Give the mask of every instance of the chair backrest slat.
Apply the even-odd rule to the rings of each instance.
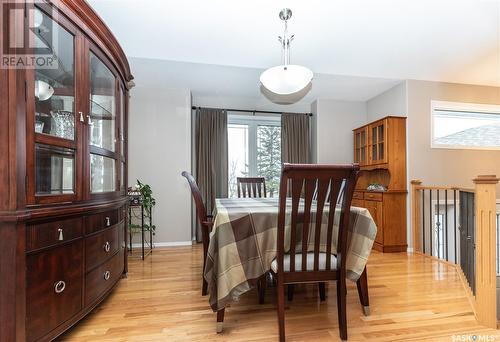
[[[329,210],[329,215],[327,225],[327,255],[331,255],[332,240],[333,234],[333,227],[335,219],[335,213],[338,202],[339,195],[342,185],[342,181],[336,181],[332,180],[330,187]],[[330,258],[327,258],[326,263],[326,270],[331,270],[331,262]]]
[[[317,204],[316,219],[315,231],[314,248],[314,270],[317,271],[319,270],[319,255],[321,235],[322,220],[324,208],[325,203],[328,190],[330,183],[330,179],[325,180],[319,180],[315,192]]]
[[[304,209],[302,225],[302,270],[303,272],[307,271],[307,254],[309,243],[309,231],[311,211],[312,198],[314,194],[314,189],[316,185],[316,180],[312,179],[306,178],[304,188]]]
[[[280,186],[280,193],[278,223],[278,272],[283,272],[284,253],[289,253],[290,261],[290,272],[317,272],[332,271],[331,258],[332,253],[337,257],[337,272],[342,268],[345,274],[345,259],[347,232],[350,214],[350,207],[359,169],[358,164],[342,165],[293,164],[284,164]],[[337,250],[332,252],[332,244],[336,210],[340,210],[340,218],[336,232],[337,236]],[[289,238],[290,244],[288,251],[285,237],[286,216],[291,215]],[[301,265],[295,265],[296,247],[300,241]],[[320,267],[320,253],[325,253],[326,249],[326,268]],[[307,255],[312,252],[314,258],[312,270],[308,264]],[[289,193],[291,197],[291,208],[286,204]],[[325,207],[329,208],[327,214],[325,211]],[[324,239],[326,234],[326,248]],[[326,228],[326,232],[321,230]]]
[[[290,246],[290,270],[295,272],[295,258],[297,241],[296,237],[297,233],[298,213],[298,207],[299,207],[301,192],[302,194],[303,180],[293,180],[291,185],[292,189],[292,204],[291,223]]]
[[[248,197],[249,198],[261,198],[267,196],[266,191],[265,177],[237,177],[237,193],[239,198],[243,197],[244,198]]]

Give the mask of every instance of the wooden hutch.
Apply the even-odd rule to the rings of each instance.
[[[406,148],[406,118],[402,117],[388,116],[354,130],[354,161],[360,164],[361,170],[359,179],[353,197],[353,205],[355,206],[367,208],[375,221],[378,229],[374,245],[374,249],[385,252],[405,252],[407,248],[407,209],[406,205],[407,197]],[[385,187],[388,191],[367,191],[369,184],[379,184]]]
[[[0,34],[3,40],[2,62],[6,54],[18,60],[30,54],[40,55],[40,62],[51,56],[56,63],[25,66],[0,66],[0,213],[0,340],[5,341],[46,341],[54,339],[85,316],[107,296],[127,270],[126,241],[127,127],[128,95],[132,78],[125,54],[108,28],[84,0],[53,0],[17,2],[0,0],[3,12],[0,16]]]

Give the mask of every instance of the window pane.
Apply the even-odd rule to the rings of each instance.
[[[70,194],[74,193],[74,150],[56,147],[52,147],[47,145],[36,144],[36,195]]]
[[[49,48],[57,57],[57,68],[36,68],[34,85],[35,89],[35,132],[46,134],[74,141],[75,131],[74,100],[74,36],[38,9],[36,7],[36,15],[40,17],[41,21],[40,25],[32,30],[35,34],[35,47],[40,48]],[[52,39],[54,35],[58,38],[55,41]]]
[[[433,113],[433,143],[438,146],[461,147],[473,148],[476,147],[489,147],[496,148],[500,147],[500,113],[481,112],[452,110],[445,110],[435,109]]]
[[[270,197],[278,196],[281,172],[281,126],[262,125],[257,126],[257,175],[266,179],[267,196]]]
[[[241,177],[248,176],[249,159],[248,138],[248,125],[236,124],[228,124],[228,162],[229,194],[228,192],[229,197],[237,197],[236,177]]]
[[[111,151],[115,151],[115,122],[116,118],[115,109],[115,77],[103,62],[91,52],[90,57],[90,80],[91,84],[90,105],[91,111],[90,115],[91,119],[91,128],[90,141],[91,145],[103,148]]]
[[[90,154],[91,182],[91,192],[95,193],[102,192],[108,192],[115,191],[115,160],[111,158],[93,154]]]

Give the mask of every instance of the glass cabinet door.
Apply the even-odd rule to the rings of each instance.
[[[115,151],[115,136],[116,108],[115,104],[116,94],[116,80],[114,75],[104,63],[95,55],[91,51],[90,56],[90,115],[89,119],[90,133],[90,144],[110,151]]]
[[[74,150],[46,145],[40,144],[36,144],[35,150],[36,156],[36,195],[51,195],[74,194],[75,160],[75,155]]]
[[[354,132],[355,138],[355,143],[354,141],[355,149],[355,159],[354,157],[355,162],[360,164],[362,166],[367,164],[367,132],[366,128],[362,128]]]
[[[35,15],[38,25],[34,30],[34,43],[37,48],[48,48],[52,50],[57,59],[54,67],[36,67],[35,72],[34,88],[35,106],[35,117],[34,128],[36,133],[48,135],[70,140],[75,140],[75,105],[74,72],[75,68],[74,61],[74,36],[64,28],[45,14],[41,9],[35,8]]]
[[[29,39],[35,47],[49,51],[53,59],[53,64],[36,64],[35,69],[27,71],[27,122],[28,126],[26,151],[28,158],[27,202],[31,204],[38,203],[54,203],[60,201],[72,200],[79,196],[77,182],[77,168],[81,166],[81,156],[79,152],[79,117],[75,115],[77,103],[77,93],[75,89],[77,78],[74,71],[79,69],[75,57],[77,46],[76,40],[77,32],[70,22],[62,15],[57,15],[57,21],[48,15],[47,5],[39,4],[31,4],[33,10],[29,20],[34,20],[34,25],[30,25],[32,34]]]
[[[120,167],[119,161],[120,151],[117,151],[117,139],[118,135],[117,118],[117,111],[121,111],[119,99],[117,95],[117,79],[110,69],[94,52],[89,51],[90,88],[90,95],[88,123],[90,152],[90,160],[89,164],[90,170],[90,193],[93,194],[117,191],[118,174]]]
[[[386,120],[370,125],[370,147],[371,164],[381,164],[387,162],[387,146],[385,142],[386,136],[386,131],[387,127]]]

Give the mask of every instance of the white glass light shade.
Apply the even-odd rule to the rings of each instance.
[[[280,65],[268,69],[263,72],[260,77],[260,81],[264,87],[275,94],[284,95],[292,94],[298,92],[306,87],[311,81],[313,77],[312,71],[305,67],[297,65]]]
[[[48,100],[54,93],[54,88],[44,81],[40,80],[36,80],[35,83],[35,96],[38,100],[43,101]]]

